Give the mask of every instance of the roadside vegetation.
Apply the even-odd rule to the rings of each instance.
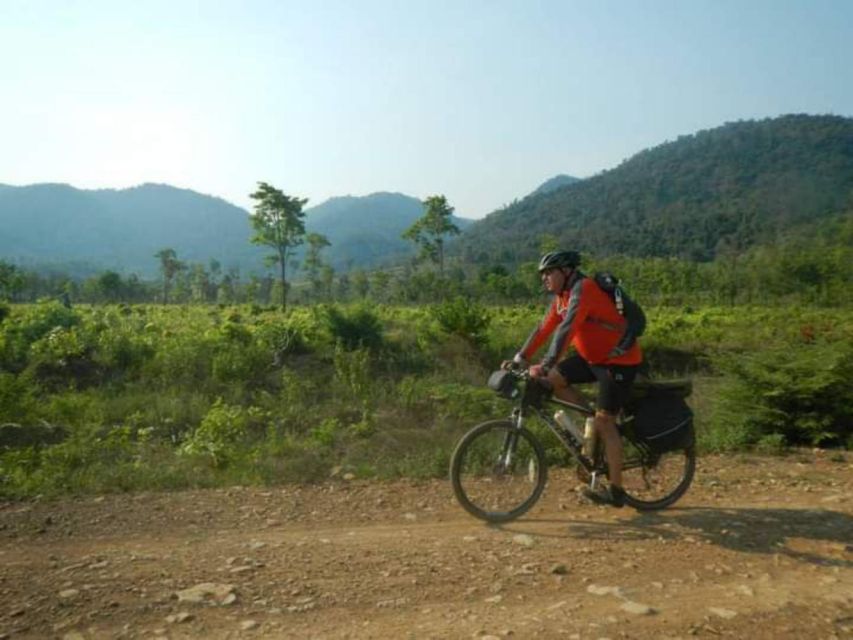
[[[212,485],[314,481],[336,475],[360,477],[444,476],[453,444],[474,423],[506,414],[508,407],[482,384],[497,363],[513,354],[543,313],[535,262],[507,263],[492,255],[468,262],[446,254],[445,240],[459,232],[452,220],[453,209],[442,195],[424,200],[424,216],[403,234],[421,249],[418,262],[384,270],[336,273],[323,256],[329,239],[305,231],[302,200],[259,182],[252,222],[256,243],[266,246],[279,276],[243,280],[233,268],[223,272],[220,262],[185,264],[171,247],[155,253],[163,279],[148,283],[110,271],[81,282],[62,276],[39,275],[0,260],[0,304],[0,496],[19,497],[68,492],[175,488]],[[700,446],[708,452],[753,448],[776,453],[792,446],[851,447],[853,418],[853,288],[853,215],[847,210],[814,226],[809,234],[780,235],[759,246],[721,248],[713,261],[698,262],[670,257],[589,259],[583,265],[588,273],[605,268],[622,277],[633,297],[644,304],[650,325],[642,340],[652,378],[692,376]],[[294,248],[307,242],[302,280],[287,279]],[[561,246],[556,235],[538,237],[540,253]]]
[[[477,421],[505,414],[509,406],[486,389],[483,381],[501,358],[511,355],[543,312],[540,304],[488,307],[455,298],[442,303],[417,307],[370,304],[292,306],[285,312],[276,306],[148,305],[64,306],[57,301],[0,307],[0,496],[19,497],[45,494],[307,481],[348,474],[358,477],[444,476],[454,441]],[[847,309],[741,307],[648,307],[649,331],[643,339],[653,377],[693,376],[700,444],[704,450],[781,450],[792,445],[850,447],[853,418],[853,321]]]

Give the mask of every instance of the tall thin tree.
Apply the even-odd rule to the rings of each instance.
[[[305,257],[303,261],[303,267],[309,279],[314,294],[317,298],[321,297],[322,288],[321,271],[325,263],[322,258],[321,253],[325,247],[331,246],[331,244],[325,235],[317,233],[307,233],[306,240],[308,246]]]
[[[175,250],[171,248],[165,248],[157,252],[154,257],[158,258],[160,262],[161,271],[163,275],[163,303],[168,304],[169,289],[174,278],[185,266],[177,257]]]
[[[444,274],[444,235],[458,235],[461,230],[451,221],[454,208],[449,205],[445,196],[441,195],[427,197],[423,202],[424,208],[424,215],[414,222],[401,236],[405,239],[410,240],[420,247],[422,258],[427,259],[438,265],[440,274]]]
[[[287,289],[286,270],[291,251],[297,246],[303,243],[305,234],[303,207],[308,200],[289,196],[265,182],[259,182],[257,191],[249,195],[257,202],[254,214],[250,216],[250,221],[255,234],[251,239],[252,243],[272,248],[276,252],[266,258],[267,264],[278,264],[280,268],[280,278],[282,293],[282,309],[286,309]]]

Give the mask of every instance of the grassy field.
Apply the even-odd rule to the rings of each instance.
[[[0,489],[7,498],[60,493],[319,480],[333,474],[380,477],[444,475],[454,440],[476,422],[506,414],[510,407],[483,386],[489,372],[516,349],[543,312],[539,305],[487,309],[458,300],[430,307],[322,306],[294,308],[285,315],[274,309],[250,307],[128,305],[66,308],[56,303],[0,307]],[[757,448],[777,452],[789,444],[849,447],[853,417],[853,319],[848,309],[795,309],[779,307],[648,308],[649,328],[642,340],[653,376],[661,378],[692,376],[700,445],[706,450]]]

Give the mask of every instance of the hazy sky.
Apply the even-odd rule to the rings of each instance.
[[[0,0],[0,183],[66,182],[81,188],[122,188],[146,182],[163,182],[218,196],[249,209],[249,194],[260,179],[316,205],[333,196],[396,191],[419,197],[444,193],[460,215],[478,218],[527,193],[558,172],[585,177],[615,166],[643,148],[731,121],[797,113],[853,115],[853,0],[646,0],[642,1],[316,0],[167,1],[151,0]]]

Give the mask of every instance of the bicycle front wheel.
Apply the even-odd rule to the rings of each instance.
[[[544,452],[538,440],[525,428],[517,428],[509,419],[483,423],[475,427],[460,440],[451,459],[450,474],[454,493],[461,506],[472,515],[483,520],[494,523],[511,521],[528,511],[537,501],[543,492],[547,477]]]

